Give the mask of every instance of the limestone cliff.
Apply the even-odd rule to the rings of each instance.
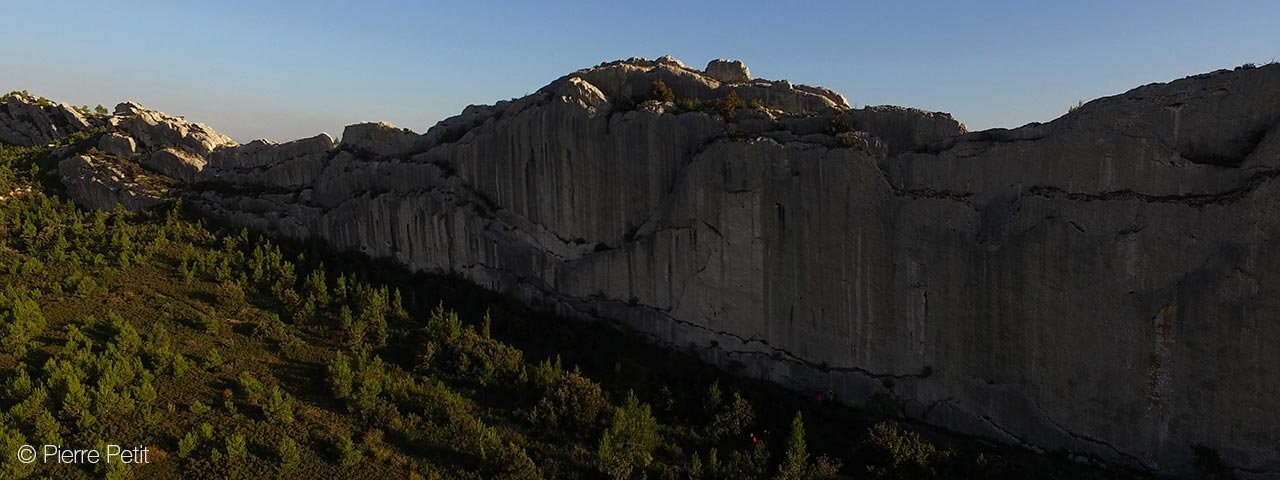
[[[419,135],[381,123],[349,126],[337,146],[327,135],[283,144],[256,142],[236,147],[203,131],[203,141],[154,135],[155,124],[117,130],[153,151],[173,146],[194,157],[183,170],[146,167],[182,181],[175,189],[210,217],[287,237],[321,239],[333,247],[396,260],[414,270],[458,273],[478,283],[569,314],[620,321],[675,347],[693,349],[710,361],[804,390],[833,390],[853,405],[887,394],[912,418],[1042,451],[1064,449],[1166,474],[1190,474],[1193,445],[1211,448],[1243,476],[1280,477],[1280,258],[1270,254],[1280,243],[1280,66],[1214,72],[1100,99],[1048,124],[970,133],[948,115],[894,107],[852,108],[832,90],[751,78],[744,64],[716,61],[703,72],[666,57],[607,63],[567,75],[525,98],[470,108]],[[73,197],[86,179],[71,161],[63,173]],[[659,79],[674,95],[671,102],[654,88]],[[114,151],[133,150],[113,136]]]

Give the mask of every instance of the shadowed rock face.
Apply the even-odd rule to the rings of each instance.
[[[1065,449],[1168,474],[1191,474],[1192,445],[1207,445],[1245,476],[1280,476],[1280,291],[1280,194],[1280,66],[1206,74],[1097,100],[1051,123],[967,134],[949,115],[894,107],[849,110],[842,96],[825,89],[754,79],[727,84],[667,57],[608,63],[561,78],[529,97],[468,109],[418,137],[377,123],[350,127],[337,150],[327,135],[278,145],[262,142],[216,148],[194,180],[181,187],[191,204],[226,222],[398,261],[413,270],[454,273],[567,314],[618,321],[712,361],[803,390],[831,390],[853,405],[886,393],[912,418],[1038,450]],[[766,108],[739,110],[733,119],[656,102],[637,102],[659,78],[681,99],[713,100],[733,92]]]

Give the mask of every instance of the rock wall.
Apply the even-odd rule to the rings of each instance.
[[[382,124],[352,125],[336,148],[327,135],[288,143],[213,147],[204,166],[180,188],[194,206],[224,221],[294,238],[320,239],[337,248],[393,259],[414,270],[459,273],[489,288],[548,304],[565,314],[620,321],[675,347],[693,349],[711,361],[803,390],[832,390],[854,405],[885,394],[913,418],[1041,451],[1067,450],[1166,474],[1192,475],[1193,446],[1210,447],[1242,476],[1280,477],[1280,291],[1280,257],[1274,257],[1280,226],[1280,65],[1202,75],[1100,99],[1048,124],[970,133],[948,115],[894,107],[849,108],[842,96],[825,89],[750,78],[745,65],[714,61],[711,76],[666,57],[608,63],[571,74],[524,98],[466,110],[419,135]],[[730,115],[688,109],[688,98],[711,104],[731,91],[758,104]],[[655,79],[672,88],[678,102],[643,101]]]

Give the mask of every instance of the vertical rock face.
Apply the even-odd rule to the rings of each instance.
[[[469,108],[420,135],[376,124],[349,127],[339,148],[326,136],[286,143],[217,147],[193,181],[178,189],[211,217],[288,237],[320,239],[334,247],[395,260],[414,270],[459,273],[485,286],[553,306],[564,314],[618,320],[677,348],[692,348],[709,360],[800,389],[833,390],[855,405],[882,393],[896,400],[906,414],[938,425],[1044,451],[1063,449],[1168,474],[1190,474],[1193,445],[1211,448],[1242,475],[1280,476],[1280,303],[1280,257],[1271,254],[1280,239],[1280,66],[1202,75],[1097,100],[1051,123],[972,133],[946,115],[888,106],[849,110],[844,98],[829,90],[757,79],[732,83],[666,58],[608,63],[571,74],[522,99]],[[675,104],[643,100],[655,80],[662,80],[677,96]],[[732,92],[760,104],[728,112],[718,100]]]

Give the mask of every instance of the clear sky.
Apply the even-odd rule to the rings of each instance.
[[[1266,63],[1280,56],[1280,1],[1206,1],[904,2],[657,1],[629,2],[439,2],[163,1],[91,2],[18,0],[5,2],[0,30],[0,90],[26,90],[64,102],[110,106],[125,100],[208,124],[242,142],[257,138],[284,141],[325,132],[340,134],[343,125],[382,119],[419,132],[466,106],[522,96],[573,70],[620,58],[671,54],[696,68],[717,57],[743,59],[755,76],[831,87],[857,105],[895,104],[949,112],[973,130],[1052,120],[1078,101],[1119,93],[1136,86],[1249,62]]]

